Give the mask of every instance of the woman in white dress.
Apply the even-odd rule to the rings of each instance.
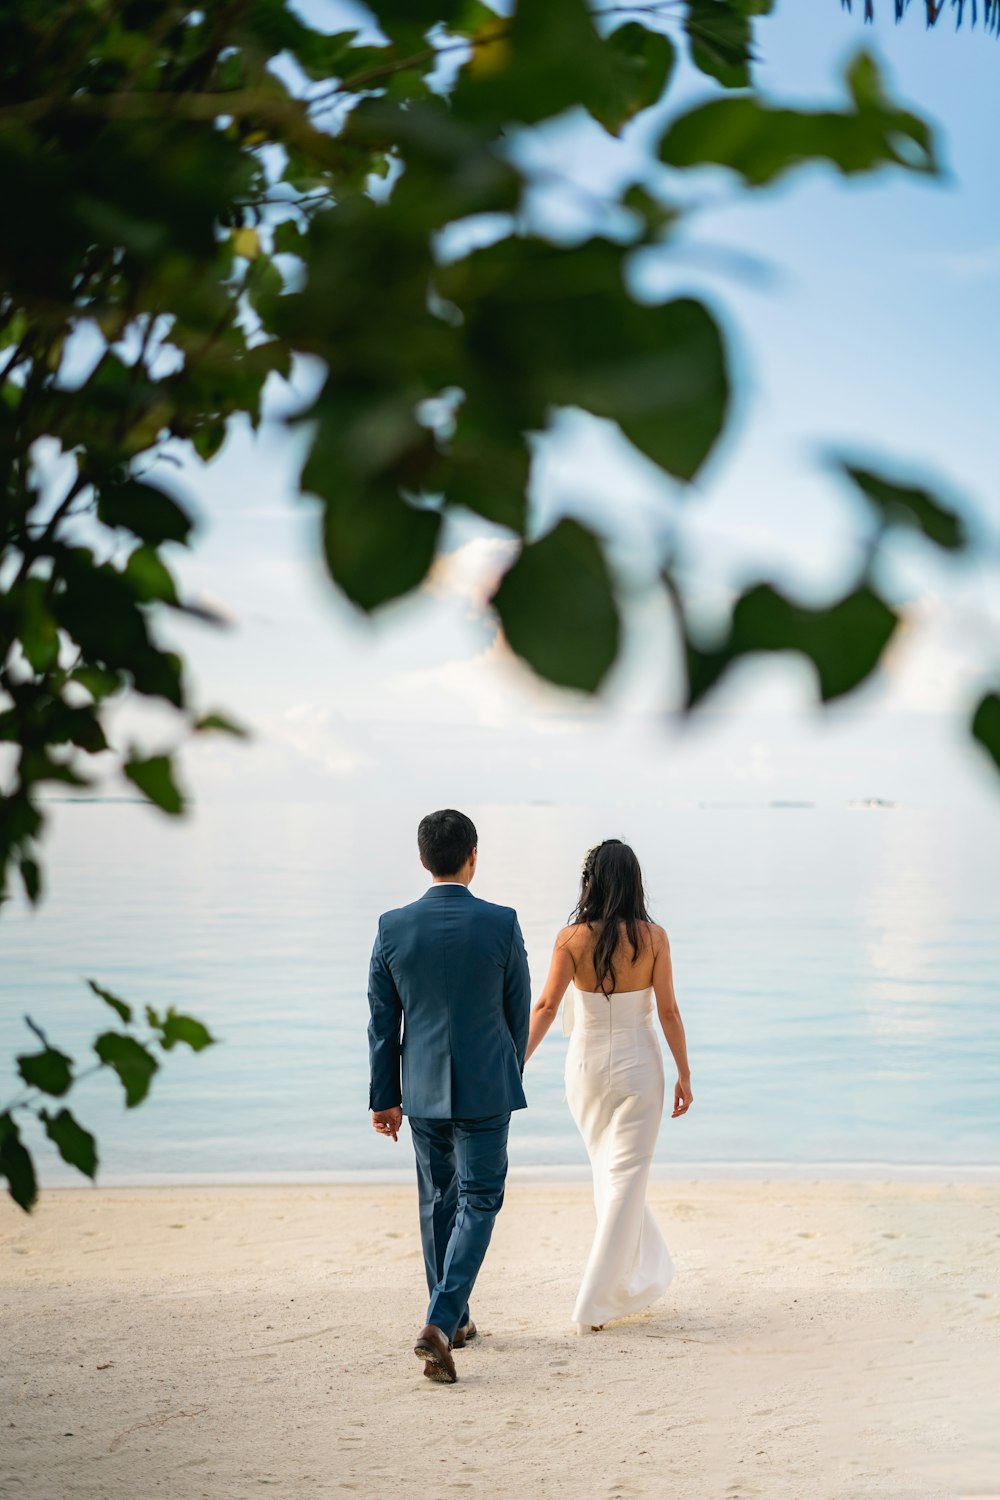
[[[570,924],[557,935],[549,976],[532,1010],[527,1056],[531,1056],[550,1027],[565,996],[564,1029],[571,1037],[566,1060],[566,1091],[570,1110],[585,1142],[592,1166],[597,1228],[573,1314],[577,1332],[598,1331],[607,1321],[643,1310],[663,1295],[674,1273],[669,1253],[644,1195],[661,1120],[664,1098],[664,1067],[654,1024],[654,1008],[678,1070],[672,1119],[687,1113],[692,1097],[684,1029],[674,993],[667,933],[649,919],[639,863],[630,847],[613,838],[590,850],[583,865],[581,894]]]

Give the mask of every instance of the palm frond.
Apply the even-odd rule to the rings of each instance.
[[[961,27],[967,8],[971,13],[971,25],[978,25],[981,10],[984,29],[1000,38],[1000,0],[951,0],[950,9],[955,18],[956,28]],[[922,0],[927,27],[933,27],[948,8],[947,0]],[[893,0],[896,23],[902,20],[912,0]],[[864,0],[864,18],[866,22],[873,22],[875,13],[875,0]],[[850,12],[853,8],[853,0],[841,0],[842,7]]]

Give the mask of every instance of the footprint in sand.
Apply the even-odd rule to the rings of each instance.
[[[881,1237],[890,1240],[897,1240],[903,1237],[900,1232],[883,1232]]]

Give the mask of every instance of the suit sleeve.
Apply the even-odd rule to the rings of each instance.
[[[520,1069],[523,1073],[529,1029],[531,999],[529,971],[524,941],[516,914],[514,914],[510,946],[504,976],[504,1007],[507,1023],[514,1040]]]
[[[368,1030],[370,1071],[369,1108],[376,1112],[401,1105],[401,1032],[403,1013],[401,1000],[383,952],[381,923],[380,923],[371,958],[368,988],[370,1015]]]

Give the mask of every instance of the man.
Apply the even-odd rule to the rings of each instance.
[[[433,883],[419,900],[381,916],[371,960],[369,983],[370,1106],[374,1129],[395,1141],[406,1113],[416,1154],[421,1233],[430,1299],[425,1325],[414,1347],[429,1380],[453,1384],[457,1378],[452,1352],[477,1335],[468,1302],[503,1201],[507,1164],[507,1139],[511,1111],[527,1106],[521,1082],[529,1027],[530,989],[526,954],[515,911],[474,898],[468,888],[476,870],[478,837],[474,824],[462,813],[449,809],[429,814],[418,825],[418,851]]]

